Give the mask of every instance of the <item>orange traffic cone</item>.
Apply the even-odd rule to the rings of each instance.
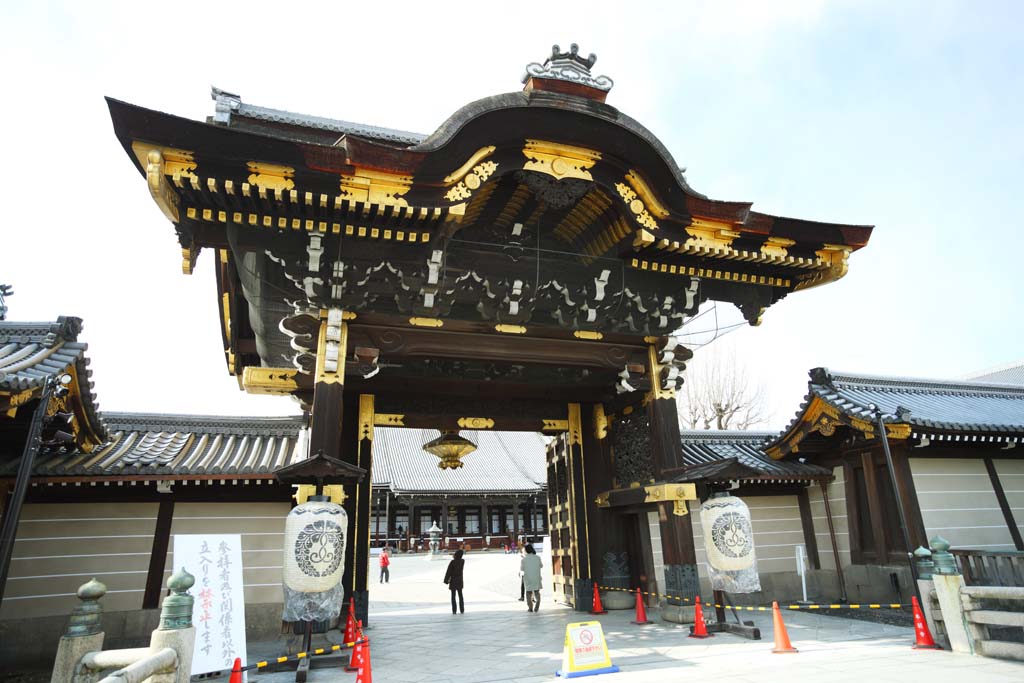
[[[708,633],[699,596],[695,597],[695,623],[688,638],[698,638],[702,639],[712,637],[714,636]]]
[[[916,596],[912,596],[912,600],[914,628],[915,632],[915,643],[912,649],[942,649],[934,641]]]
[[[795,653],[799,651],[791,645],[777,602],[773,602],[773,620],[774,644],[773,653]]]
[[[356,624],[354,604],[354,598],[350,598],[349,608],[344,633],[344,643],[355,642],[355,630]]]
[[[640,625],[644,625],[654,623],[647,619],[645,608],[639,587],[636,589],[636,615],[635,619],[632,623]]]
[[[360,639],[366,642],[363,646],[363,655],[361,658],[359,670],[358,670],[355,683],[372,683],[371,661],[370,652],[370,644],[368,639]]]
[[[242,671],[241,662],[240,658],[236,658],[230,675],[229,683],[242,683]]]
[[[362,623],[360,619],[355,627],[353,641],[346,642],[354,642],[349,664],[345,666],[345,671],[351,672],[355,672],[359,670],[359,661],[363,654],[363,647],[362,642],[364,639],[362,632]]]
[[[593,588],[593,598],[591,614],[605,614],[608,612],[603,607],[600,597],[597,583],[594,583]]]

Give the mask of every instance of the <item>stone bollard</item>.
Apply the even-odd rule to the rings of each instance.
[[[930,542],[934,567],[932,579],[942,615],[943,626],[951,649],[956,652],[974,654],[973,640],[968,631],[961,598],[961,590],[964,585],[963,577],[959,574],[953,555],[949,552],[950,542],[940,536],[935,536]]]
[[[102,608],[99,601],[108,590],[104,584],[94,578],[77,589],[77,596],[81,602],[72,611],[65,633],[60,640],[51,677],[51,683],[64,683],[74,680],[78,663],[87,652],[102,650],[104,636],[101,620]]]
[[[177,654],[177,670],[173,673],[155,675],[150,679],[150,683],[189,683],[194,649],[195,629],[192,623],[192,618],[194,599],[187,591],[194,585],[195,578],[183,568],[168,578],[167,585],[172,594],[164,599],[161,609],[160,624],[158,629],[152,632],[150,647],[151,651],[156,652],[166,648],[172,648]]]

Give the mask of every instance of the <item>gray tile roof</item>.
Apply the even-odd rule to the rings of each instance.
[[[973,382],[980,382],[1004,385],[1024,385],[1024,361],[1017,361],[972,373],[964,378]]]
[[[478,493],[539,493],[546,486],[545,451],[545,439],[541,434],[527,433],[478,431],[471,433],[462,432],[478,444],[477,450],[463,458],[464,466],[456,470],[440,470],[436,457],[422,450],[422,444],[440,434],[428,429],[429,435],[424,435],[419,429],[375,428],[373,482],[375,487],[386,487],[397,493],[428,493],[441,492],[473,494]]]
[[[837,372],[830,371],[826,368],[814,368],[810,373],[809,391],[795,420],[782,434],[786,433],[796,424],[811,401],[817,397],[851,417],[874,421],[874,414],[869,406],[875,404],[882,410],[885,422],[909,423],[915,433],[956,432],[978,435],[1024,435],[1024,386],[1000,385],[977,381],[900,378]]]
[[[82,319],[70,316],[61,316],[54,322],[34,322],[0,321],[0,391],[15,393],[42,387],[47,379],[74,369],[79,381],[81,399],[87,417],[94,432],[102,439],[105,435],[105,429],[99,414],[88,359],[85,355],[87,344],[76,341],[82,328]]]
[[[832,478],[832,473],[828,469],[794,460],[777,461],[768,456],[761,448],[766,441],[776,436],[775,432],[701,430],[703,431],[682,431],[680,436],[686,470],[679,480],[704,479],[711,481],[727,480],[738,478],[745,480],[777,480],[800,481]],[[743,475],[736,475],[737,470],[743,470]]]
[[[246,127],[239,118],[283,124],[333,133],[339,136],[350,135],[401,146],[410,146],[422,142],[427,136],[422,134],[329,118],[302,114],[243,103],[240,96],[212,88],[212,97],[217,103],[217,113],[214,117],[214,121],[232,126]]]
[[[267,474],[302,457],[297,446],[305,421],[303,417],[258,418],[124,413],[103,413],[110,434],[109,441],[91,453],[77,452],[44,455],[36,462],[35,476],[122,476],[151,474],[171,478],[184,475],[228,475]],[[0,476],[13,473],[15,462],[0,470]]]

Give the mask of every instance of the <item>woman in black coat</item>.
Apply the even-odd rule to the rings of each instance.
[[[463,570],[465,562],[462,558],[463,554],[463,550],[457,550],[454,554],[454,558],[449,563],[444,580],[451,592],[452,613],[456,615],[456,593],[458,598],[458,611],[464,614],[463,585]]]

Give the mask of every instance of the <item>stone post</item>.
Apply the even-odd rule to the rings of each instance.
[[[106,594],[106,586],[94,578],[78,588],[77,595],[81,602],[72,611],[65,633],[60,640],[51,677],[51,683],[63,683],[74,680],[78,663],[86,653],[102,649],[104,634],[101,629],[102,608],[98,601]]]
[[[187,592],[195,582],[195,578],[183,568],[173,574],[166,583],[172,594],[163,600],[159,628],[152,632],[150,647],[151,651],[157,652],[165,648],[172,648],[177,654],[177,670],[173,673],[155,675],[150,679],[150,683],[189,683],[194,650],[195,630],[192,620],[194,598]]]
[[[964,585],[963,577],[958,573],[954,558],[948,551],[951,543],[937,535],[930,542],[934,567],[932,579],[942,615],[943,624],[950,647],[955,652],[974,654],[974,643],[969,633],[961,599],[961,590]]]

